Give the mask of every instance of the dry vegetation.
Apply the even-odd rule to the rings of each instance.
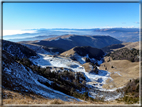
[[[93,65],[92,67],[91,63],[88,62],[82,65],[85,69],[86,72],[91,72],[89,71],[93,70]]]
[[[42,97],[42,96],[25,93],[20,93],[8,90],[5,90],[4,88],[3,92],[3,96],[2,94],[3,100],[3,104],[62,104],[67,103],[69,102],[65,102],[59,99],[51,99]]]
[[[71,49],[60,54],[61,56],[70,57],[74,55],[75,53],[76,52],[72,49],[74,48]]]
[[[117,91],[123,91],[125,93],[123,98],[122,98],[115,100],[119,103],[130,104],[139,104],[139,99],[140,95],[139,90],[139,78],[140,74],[139,69],[140,62],[138,62],[139,60],[134,56],[138,56],[139,51],[135,49],[129,50],[125,48],[120,49],[112,53],[104,58],[105,62],[104,63],[100,65],[100,69],[106,70],[110,72],[110,76],[113,80],[110,79],[106,80],[106,84],[102,86],[104,87],[103,88],[109,89],[123,87],[122,89],[118,89]],[[132,58],[133,58],[133,60],[129,59]],[[126,59],[128,60],[123,60]],[[119,59],[121,60],[118,60]]]
[[[98,70],[99,71],[96,65],[97,64],[90,63],[92,62],[88,62],[82,65],[85,69],[85,71],[90,73],[94,73],[98,74]]]
[[[107,55],[108,56],[109,56],[114,60],[128,60],[132,62],[138,62],[139,60],[139,50],[135,49],[134,48],[130,50],[131,49],[126,48],[122,48],[122,49],[115,51]]]
[[[132,42],[128,43],[121,43],[126,46],[123,48],[128,48],[129,49],[134,48],[139,50],[139,42]]]
[[[139,77],[139,50],[135,49],[134,48],[130,50],[131,49],[126,48],[122,48],[122,49],[115,51],[109,54],[105,57],[104,58],[104,62],[105,63],[101,64],[100,69],[109,71],[111,73],[110,76],[112,77],[113,81],[109,79],[107,80],[105,85],[102,86],[107,89],[112,88],[116,88],[125,86],[130,80],[135,79]]]
[[[127,83],[126,87],[125,87],[122,89],[116,90],[118,91],[123,90],[125,93],[124,97],[116,100],[119,102],[120,101],[123,101],[127,104],[138,104],[139,103],[139,99],[140,95],[139,90],[140,89],[139,86],[140,85],[139,82],[139,78],[131,80]]]
[[[114,44],[103,48],[101,49],[105,52],[115,51],[125,48],[131,49],[134,48],[138,50],[139,50],[139,42],[128,42],[128,43]]]
[[[109,89],[112,88],[116,88],[125,86],[129,80],[130,81],[131,79],[135,79],[139,77],[139,62],[131,62],[127,60],[112,60],[108,62],[103,62],[105,63],[101,64],[100,69],[109,71],[111,73],[110,76],[112,77],[113,81],[109,80],[107,80],[105,85],[103,85],[103,88]]]
[[[53,99],[45,98],[41,96],[33,94],[23,93],[16,92],[4,89],[3,88],[2,96],[3,100],[3,104],[91,104],[91,101],[85,102],[78,102],[75,100],[71,102],[63,101],[59,99]]]
[[[97,105],[99,104],[103,105],[110,104],[114,105],[117,104],[126,104],[122,101],[119,101],[119,102],[115,100],[113,101],[105,101],[107,102],[101,101],[96,101],[98,100],[94,101],[90,100],[86,102],[87,101],[79,102],[75,101],[75,100],[71,102],[63,101],[59,99],[53,99],[45,98],[41,96],[33,94],[21,93],[8,90],[4,89],[3,88],[2,97],[3,98],[2,102],[4,106],[11,104],[11,105],[13,104],[17,104],[15,105],[20,104],[20,105],[25,104],[30,104],[34,105],[37,104],[52,105],[60,105],[58,104],[67,105],[76,105],[74,106],[79,105],[94,105],[94,107],[97,103]]]

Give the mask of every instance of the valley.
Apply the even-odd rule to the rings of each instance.
[[[123,98],[125,95],[124,89],[129,82],[139,78],[139,60],[140,56],[138,51],[139,43],[124,43],[114,38],[107,36],[91,36],[70,35],[62,36],[43,40],[31,42],[31,41],[26,42],[22,42],[16,43],[3,40],[2,53],[2,62],[3,66],[2,70],[2,86],[4,94],[12,93],[17,94],[21,92],[29,96],[36,96],[35,99],[38,99],[38,97],[42,97],[43,101],[34,103],[45,103],[44,101],[49,102],[45,104],[48,104],[52,104],[52,100],[58,100],[56,104],[100,104],[125,104],[124,100],[118,103],[117,100]],[[124,59],[125,53],[131,54],[131,56],[134,60],[133,61],[129,60],[131,58]],[[4,104],[8,104],[8,102],[12,102],[4,96]],[[118,53],[122,53],[124,52],[124,56],[120,55],[118,59]],[[136,49],[132,53],[131,51],[132,47]],[[30,103],[28,102],[22,101],[19,103]],[[35,98],[29,97],[30,101]],[[138,104],[139,100],[134,103]],[[21,96],[20,94],[16,96]],[[19,97],[22,99],[24,97]]]

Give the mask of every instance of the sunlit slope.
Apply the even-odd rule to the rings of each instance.
[[[112,37],[108,36],[96,36],[80,35],[65,35],[63,36],[59,36],[54,38],[50,38],[38,41],[32,41],[34,42],[29,41],[30,44],[36,44],[44,46],[51,47],[62,48],[64,50],[68,50],[76,46],[91,46],[97,48],[101,48],[114,44],[118,44],[122,42]],[[21,43],[25,43],[24,42],[21,42]],[[29,42],[25,42],[26,43],[27,43]]]

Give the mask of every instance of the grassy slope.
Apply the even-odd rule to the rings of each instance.
[[[112,87],[112,88],[116,88],[124,86],[130,79],[137,78],[139,77],[139,62],[131,62],[127,60],[112,60],[109,62],[103,62],[105,63],[101,64],[100,69],[109,71],[110,72],[111,72],[110,76],[112,77],[113,81],[112,83],[110,80],[107,80],[107,84],[105,85],[103,85],[103,87],[108,89]],[[114,72],[118,72],[120,74],[118,74]]]
[[[139,88],[140,90],[139,84],[140,86],[139,82],[139,78],[131,80],[127,83],[126,87],[124,87],[124,88],[120,90],[119,88],[118,92],[119,91],[123,90],[125,93],[124,97],[122,98],[117,99],[118,102],[122,101],[126,103],[127,104],[138,104],[139,102],[140,93],[138,92],[140,91]],[[142,92],[142,89],[141,90]]]
[[[16,92],[4,89],[3,90],[2,94],[3,102],[2,100],[3,105],[10,104],[21,104],[19,105],[26,104],[47,104],[45,105],[57,104],[72,105],[76,104],[81,105],[93,105],[95,106],[97,104],[106,104],[104,105],[108,104],[124,104],[123,102],[119,101],[119,103],[116,100],[108,102],[96,101],[79,102],[75,101],[70,102],[66,102],[58,99],[48,99],[47,97],[47,99],[43,97],[38,95],[29,94],[21,93],[23,94]],[[3,97],[5,96],[7,95],[7,97]]]
[[[103,51],[106,52],[114,51],[119,50],[123,48],[127,48],[130,49],[134,48],[139,50],[139,42],[129,42],[125,43],[117,44],[112,45],[102,48]]]

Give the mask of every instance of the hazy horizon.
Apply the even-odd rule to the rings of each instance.
[[[3,36],[3,39],[13,41],[13,42],[26,41],[41,40],[45,39],[59,36],[64,35],[72,34],[77,35],[91,35],[89,36],[99,35],[110,36],[115,38],[121,41],[130,42],[140,41],[139,40],[139,29],[137,28],[107,28],[101,29],[97,28],[91,29],[73,29],[61,28],[47,29],[44,28],[40,29],[32,29],[20,31],[11,32],[14,33],[11,35],[9,35]],[[15,33],[19,32],[19,34],[14,34]]]
[[[113,37],[115,36],[110,34],[112,33],[95,32],[89,31],[90,29],[117,28],[139,28],[139,3],[3,3],[3,39],[10,40],[8,39],[28,38],[32,38],[38,36],[60,35],[65,34],[79,34],[84,35],[89,34],[87,35],[107,34]],[[89,29],[88,31],[74,31],[56,31],[52,32],[55,28],[58,29]],[[41,29],[45,29],[43,30],[41,32]]]

